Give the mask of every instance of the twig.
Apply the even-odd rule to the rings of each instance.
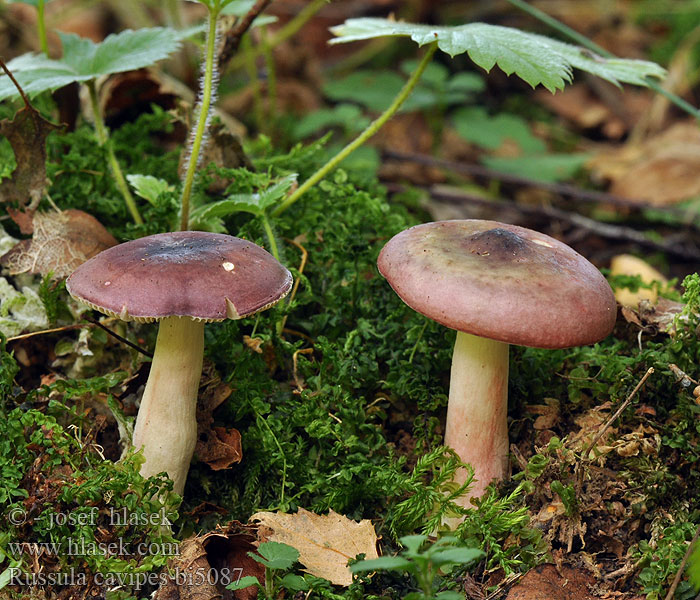
[[[700,527],[698,527],[687,549],[676,574],[667,594],[664,600],[672,600],[672,599],[679,584],[686,565],[691,553],[692,553],[694,545],[700,535]]]
[[[388,150],[383,153],[384,158],[437,167],[456,173],[496,180],[504,183],[534,187],[577,200],[585,202],[608,204],[636,210],[658,209],[660,208],[641,201],[625,198],[601,191],[583,189],[573,185],[560,183],[551,183],[490,169],[479,165],[463,163],[437,158],[427,155],[416,153],[406,153]],[[671,207],[663,207],[664,212],[687,216],[687,211]]]
[[[650,376],[654,373],[654,368],[651,366],[626,399],[618,409],[598,432],[583,454],[585,460],[590,454],[590,453],[597,443],[612,424],[622,413]]]
[[[7,67],[4,61],[0,58],[0,66],[2,69],[10,79],[17,89],[24,103],[27,108],[32,108],[30,103],[24,91],[20,85],[17,81],[12,73]]]
[[[443,185],[436,185],[428,189],[432,198],[454,204],[471,203],[502,210],[509,208],[526,215],[536,215],[567,222],[577,227],[593,232],[601,237],[632,242],[642,246],[660,250],[687,260],[700,260],[700,248],[693,245],[678,245],[668,236],[659,240],[655,240],[632,228],[600,222],[590,218],[549,206],[534,206],[517,204],[499,199],[485,198]]]
[[[225,34],[222,48],[218,60],[218,64],[219,72],[223,72],[228,62],[237,51],[243,36],[248,30],[257,16],[265,10],[272,0],[258,0],[245,16],[238,21],[236,25]]]
[[[144,355],[150,358],[153,358],[153,354],[145,350],[121,336],[105,326],[101,323],[95,320],[90,318],[86,318],[87,321],[100,328],[104,330],[108,334],[112,336],[116,339]]]
[[[119,341],[150,358],[152,358],[153,354],[141,348],[113,331],[100,322],[90,318],[86,318],[87,323],[80,323],[49,329],[41,330],[10,337],[7,338],[7,343],[30,338],[36,336],[73,330],[91,327],[99,327]]]

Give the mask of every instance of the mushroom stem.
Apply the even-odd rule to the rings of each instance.
[[[475,473],[474,483],[468,493],[458,499],[458,504],[470,508],[470,500],[481,496],[490,482],[495,479],[500,480],[506,475],[508,450],[507,407],[509,344],[491,339],[479,337],[458,331],[453,354],[445,439],[445,444],[455,450],[463,462],[471,464]],[[468,476],[466,469],[459,469],[454,480],[461,485]]]
[[[196,408],[198,389],[202,370],[204,335],[204,323],[184,317],[169,317],[161,320],[149,377],[143,395],[133,435],[133,443],[136,449],[143,449],[145,461],[141,468],[141,475],[148,477],[165,471],[174,483],[173,489],[177,494],[182,495],[197,436]]]

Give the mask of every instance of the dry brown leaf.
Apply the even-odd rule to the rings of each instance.
[[[312,575],[324,578],[336,585],[349,586],[352,582],[352,575],[347,566],[347,561],[363,553],[367,559],[379,557],[376,550],[377,536],[370,520],[354,521],[331,510],[328,515],[318,515],[301,508],[295,514],[260,512],[251,516],[250,520],[259,522],[258,536],[260,541],[273,541],[287,544],[297,549],[300,554],[299,560]]]
[[[7,119],[0,120],[0,134],[8,139],[13,149],[17,165],[11,176],[0,184],[0,202],[11,202],[22,208],[28,206],[35,209],[44,193],[46,182],[45,164],[46,160],[46,149],[45,142],[47,137],[51,132],[61,128],[46,120],[32,107],[28,105],[18,111],[13,120]]]
[[[550,429],[556,425],[559,421],[560,415],[560,403],[558,399],[552,398],[545,398],[545,405],[530,405],[526,406],[526,411],[529,413],[538,415],[533,424],[533,428],[536,430],[545,430]]]
[[[589,166],[597,177],[612,181],[610,192],[615,195],[657,206],[664,206],[673,204],[700,194],[700,178],[696,175],[700,169],[700,132],[695,121],[685,121],[672,126],[659,135],[650,138],[640,144],[628,145],[610,152],[600,154],[589,161]]]
[[[117,240],[92,216],[80,210],[71,209],[60,212],[35,213],[33,221],[34,234],[31,240],[22,240],[15,247],[0,258],[0,263],[8,268],[11,274],[15,274],[27,272],[44,276],[51,272],[55,278],[63,278],[68,276],[81,264],[101,251],[117,244]]]
[[[214,470],[220,470],[228,468],[231,464],[241,462],[242,456],[241,435],[236,429],[213,426],[214,421],[213,413],[232,393],[231,388],[221,380],[214,367],[209,362],[204,365],[204,377],[207,383],[201,389],[197,406],[197,418],[198,434],[195,452],[198,459],[206,463]]]
[[[262,584],[264,580],[264,567],[248,556],[248,552],[255,551],[253,528],[232,521],[226,528],[208,533],[200,537],[196,536],[185,540],[179,545],[179,555],[168,562],[169,570],[176,575],[162,583],[154,596],[154,600],[256,600],[258,590],[255,586],[233,591],[225,589],[226,584],[245,576],[255,576]]]

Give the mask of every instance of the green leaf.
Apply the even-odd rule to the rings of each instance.
[[[239,212],[247,212],[258,216],[263,214],[268,208],[277,203],[286,196],[292,185],[296,182],[297,174],[289,174],[278,182],[260,193],[250,194],[234,194],[224,200],[203,205],[192,211],[191,218],[193,225],[210,221],[211,219],[220,218]]]
[[[547,183],[552,183],[569,179],[579,171],[590,158],[590,154],[582,153],[572,153],[570,154],[546,154],[515,157],[485,157],[481,160],[486,166],[494,170],[524,177]]]
[[[444,591],[435,595],[435,600],[464,600],[465,596],[464,595],[454,591]]]
[[[406,570],[413,566],[413,563],[403,557],[397,556],[385,556],[374,559],[364,560],[350,565],[350,569],[352,573],[356,573],[380,570]]]
[[[7,66],[11,70],[26,93],[33,95],[46,91],[56,89],[74,82],[84,82],[105,75],[133,70],[148,66],[167,57],[179,47],[181,36],[175,29],[158,27],[141,29],[136,31],[128,30],[108,36],[103,42],[97,44],[88,39],[76,35],[59,32],[63,48],[63,57],[59,60],[50,59],[42,54],[24,54],[10,61]],[[0,100],[18,95],[18,92],[8,77],[4,76],[0,78]]]
[[[473,562],[481,558],[484,554],[481,550],[472,548],[446,548],[448,549],[438,551],[430,555],[431,562],[437,566],[441,566],[447,564],[465,564]]]
[[[401,543],[406,549],[408,553],[414,554],[418,553],[421,547],[427,539],[427,536],[423,535],[407,535],[409,536],[404,536],[399,539]]]
[[[594,74],[618,85],[621,81],[645,86],[647,77],[664,78],[665,70],[657,64],[646,61],[623,59],[606,59],[595,55],[584,49],[539,35],[525,32],[512,28],[481,23],[474,23],[458,26],[434,26],[404,23],[378,18],[348,19],[344,24],[330,29],[338,37],[330,43],[340,43],[386,36],[407,36],[420,45],[436,42],[441,50],[453,57],[466,52],[475,63],[489,72],[496,64],[508,75],[514,73],[534,87],[540,83],[551,91],[561,89],[572,80],[572,69],[577,68]]]
[[[290,573],[281,578],[280,582],[283,587],[288,590],[296,592],[301,591],[306,591],[310,589],[309,583],[301,576]]]
[[[286,544],[277,542],[264,542],[258,547],[257,551],[260,557],[252,552],[246,553],[253,559],[269,568],[274,569],[283,570],[291,568],[300,556],[298,550]]]
[[[544,142],[533,135],[527,122],[519,116],[506,113],[500,113],[491,117],[483,107],[465,107],[455,112],[453,119],[456,131],[464,139],[487,149],[494,150],[498,148],[508,139],[515,141],[524,153],[542,153],[546,151],[546,146]]]
[[[229,3],[221,10],[220,14],[225,15],[232,15],[240,17],[245,16],[255,4],[256,0],[234,0]],[[259,15],[253,22],[252,27],[268,25],[275,22],[279,19],[272,15]]]
[[[137,195],[156,206],[158,197],[163,193],[173,191],[174,187],[169,184],[164,180],[149,175],[133,174],[129,174],[125,176],[134,189]]]
[[[226,586],[226,589],[231,590],[238,590],[242,589],[256,585],[262,589],[260,583],[256,577],[252,576],[245,576],[235,582],[233,582]]]

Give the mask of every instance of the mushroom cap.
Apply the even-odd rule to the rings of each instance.
[[[81,265],[71,274],[66,283],[69,293],[78,300],[101,312],[127,320],[152,321],[173,316],[182,316],[204,321],[218,321],[245,317],[270,307],[284,297],[291,290],[292,278],[290,272],[265,250],[249,241],[227,235],[194,231],[185,231],[152,235],[109,248]]]
[[[522,227],[485,220],[454,220],[422,224],[399,233],[386,244],[378,258],[379,271],[408,306],[447,327],[475,335],[513,344],[545,348],[562,348],[593,343],[611,333],[616,319],[616,302],[610,286],[596,267],[568,246],[549,236]]]

